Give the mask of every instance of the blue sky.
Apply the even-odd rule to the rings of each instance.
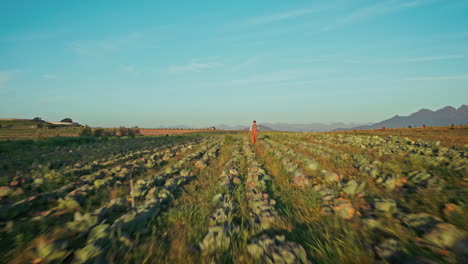
[[[137,125],[143,127],[155,127],[176,125],[205,126],[223,123],[231,125],[248,124],[254,119],[263,122],[309,123],[314,122],[370,122],[383,120],[397,114],[406,115],[423,108],[436,109],[449,105],[457,107],[468,102],[468,1],[409,0],[371,1],[362,0],[346,1],[106,1],[12,1],[2,0],[0,11],[0,117],[32,118],[38,116],[51,120],[70,117],[79,122],[95,126]]]

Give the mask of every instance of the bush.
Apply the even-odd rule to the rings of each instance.
[[[81,130],[80,135],[81,136],[92,136],[93,134],[91,127],[87,126],[86,126]]]
[[[118,128],[96,128],[92,129],[91,127],[87,126],[86,126],[80,131],[80,136],[84,136],[105,137],[116,137],[114,136],[121,137],[134,137],[140,135],[141,135],[140,128],[136,126],[131,128],[127,128],[123,126],[122,126]]]
[[[137,126],[133,126],[135,127],[129,128],[129,136],[134,137],[142,134],[141,133],[141,132],[139,127]]]
[[[62,119],[61,122],[64,122],[73,123],[73,120],[70,118],[64,118],[66,119]]]
[[[95,128],[93,132],[93,136],[98,137],[103,137],[105,134],[105,129],[101,128]]]
[[[118,136],[124,137],[122,136],[128,136],[128,129],[126,127],[122,126],[121,125],[118,129]]]
[[[110,137],[117,136],[118,132],[119,131],[115,128],[107,128],[109,129],[105,129],[105,135]]]

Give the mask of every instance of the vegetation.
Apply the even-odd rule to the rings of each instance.
[[[92,128],[88,126],[80,127],[63,127],[50,124],[43,122],[21,121],[16,120],[14,121],[0,121],[0,140],[36,139],[41,139],[53,137],[73,137],[82,136],[86,137],[90,136],[101,137],[131,137],[140,136],[141,132],[139,127],[134,127],[128,128],[124,127],[114,128]]]
[[[354,132],[328,133],[263,133],[257,145],[251,145],[243,133],[205,132],[180,136],[132,137],[136,129],[121,128],[107,129],[83,127],[80,137],[0,142],[0,262],[23,263],[57,262],[74,263],[370,263],[466,263],[468,213],[467,206],[468,147],[464,146],[446,146],[439,142],[412,138],[393,134],[392,129],[361,134]],[[416,133],[414,128],[403,133]]]
[[[406,137],[410,138],[414,140],[419,140],[417,139],[432,141],[439,141],[441,145],[448,147],[452,146],[461,147],[465,147],[468,143],[468,126],[464,125],[456,125],[458,126],[445,127],[417,128],[413,126],[412,128],[400,128],[396,129],[376,130],[357,130],[347,131],[331,132],[338,134],[369,135],[376,135],[384,137],[389,135],[396,136]]]
[[[92,128],[88,126],[86,126],[80,131],[80,136],[85,136],[106,137],[133,137],[141,135],[141,133],[139,127],[137,127],[127,128],[122,126],[118,128]]]

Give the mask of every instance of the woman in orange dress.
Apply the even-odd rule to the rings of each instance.
[[[254,120],[250,128],[250,132],[252,139],[252,144],[255,144],[257,140],[257,138],[258,128],[255,120]]]

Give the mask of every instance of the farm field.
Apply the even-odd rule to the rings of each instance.
[[[391,135],[396,136],[408,137],[414,140],[418,140],[418,139],[430,141],[439,141],[441,145],[448,147],[454,146],[461,147],[468,145],[468,126],[463,126],[444,127],[408,128],[398,128],[379,130],[358,130],[344,131],[332,132],[335,133],[342,134],[365,135],[369,136],[370,135],[387,136]]]
[[[147,136],[155,136],[164,135],[169,134],[167,135],[181,134],[209,131],[208,129],[141,129],[140,131],[142,135]]]
[[[72,127],[74,128],[66,128],[50,129],[40,128],[42,129],[34,128],[18,128],[20,129],[12,128],[0,128],[0,141],[9,140],[34,139],[46,138],[57,137],[75,137],[79,136],[79,134],[82,128]]]
[[[78,137],[83,129],[82,127],[66,127],[50,129],[42,128],[21,127],[19,128],[0,128],[0,141],[10,140],[33,139],[39,139],[55,137]],[[140,131],[141,135],[146,136],[174,135],[181,134],[206,132],[210,130],[204,129],[141,129]]]
[[[169,136],[104,139],[91,137],[52,141],[48,144],[35,142],[0,142],[0,262],[7,263],[468,263],[468,212],[467,208],[468,186],[468,146],[458,143],[466,141],[466,130],[458,130],[459,142],[450,146],[450,135],[424,136],[408,138],[404,135],[341,133],[262,133],[257,144],[251,145],[244,134],[208,132]]]

